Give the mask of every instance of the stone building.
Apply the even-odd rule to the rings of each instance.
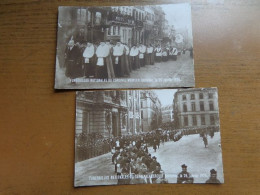
[[[201,127],[213,127],[219,125],[219,116],[218,103],[217,88],[203,88],[201,89],[187,89],[183,90],[181,89],[176,92],[174,96],[174,111],[175,125],[177,128],[196,127],[200,128]]]
[[[128,132],[131,134],[135,134],[140,132],[141,130],[141,114],[140,97],[140,91],[138,90],[129,90],[125,92],[127,92],[128,108]]]
[[[89,134],[90,133],[98,133],[103,136],[106,137],[120,136],[121,135],[127,134],[128,124],[128,118],[127,95],[127,91],[99,91],[85,92],[81,91],[77,92],[76,105],[76,135],[83,133]]]
[[[173,105],[166,105],[168,106],[164,106],[161,108],[162,116],[162,123],[173,122],[174,118],[173,117]]]
[[[107,39],[115,42],[116,41],[120,41],[131,46],[133,41],[133,31],[135,24],[133,13],[134,7],[130,6],[122,6],[118,7],[111,7],[111,11],[109,14],[108,18],[109,22],[109,28],[106,33],[107,35]]]
[[[157,96],[153,91],[149,90],[145,90],[141,91],[141,109],[142,131],[145,132],[151,131],[157,129],[161,123],[162,119],[161,107],[161,103]]]
[[[158,44],[162,44],[163,39],[165,36],[164,32],[164,28],[166,20],[165,18],[165,14],[163,10],[160,6],[155,6],[154,8],[153,6],[155,18],[154,19],[154,31],[155,35],[154,36],[155,42],[153,43]]]
[[[152,43],[154,43],[155,38],[154,33],[155,30],[156,32],[156,29],[154,25],[155,16],[153,6],[145,6],[144,9],[145,13],[144,28],[144,44],[147,44],[145,45]]]

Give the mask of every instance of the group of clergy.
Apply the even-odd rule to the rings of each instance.
[[[98,46],[97,46],[90,42],[88,42],[81,44],[77,43],[75,44],[74,40],[70,40],[66,49],[65,54],[65,64],[66,70],[65,75],[70,78],[73,79],[84,76],[86,78],[111,79],[120,77],[129,76],[132,70],[140,69],[140,67],[144,67],[146,65],[154,65],[155,62],[168,61],[168,59],[177,60],[177,49],[169,47],[161,48],[159,44],[155,49],[151,43],[147,46],[141,44],[137,44],[130,48],[125,44],[118,42],[114,45],[109,42],[111,41],[101,41]]]

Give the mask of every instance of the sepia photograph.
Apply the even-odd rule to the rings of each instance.
[[[193,88],[191,89],[167,89],[149,90],[77,91],[76,96],[75,147],[75,163],[74,186],[120,185],[135,184],[159,184],[172,183],[191,184],[195,183],[208,184],[219,184],[224,183],[221,144],[218,99],[218,95],[217,88]]]
[[[193,43],[191,13],[191,6],[187,3],[180,4],[170,4],[135,6],[79,7],[60,6],[58,10],[57,41],[56,56],[55,83],[55,89],[92,89],[141,88],[194,87],[195,83],[194,76]]]

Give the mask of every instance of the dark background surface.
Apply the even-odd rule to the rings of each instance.
[[[192,13],[194,44],[194,54],[196,87],[219,87],[219,100],[225,184],[219,185],[183,185],[179,184],[151,185],[109,186],[77,188],[73,188],[74,156],[74,130],[75,108],[75,93],[72,91],[54,92],[54,77],[57,19],[57,9],[59,5],[111,5],[136,4],[135,1],[86,1],[80,0],[76,1],[68,0],[63,1],[53,0],[1,0],[0,5],[0,112],[0,130],[1,134],[0,149],[0,194],[69,194],[73,193],[88,194],[227,194],[260,194],[260,186],[259,124],[260,98],[259,82],[260,74],[260,27],[259,23],[260,15],[260,1],[256,0],[232,0],[228,1],[200,0],[192,1]],[[156,1],[140,1],[144,3],[156,3]],[[181,0],[177,1],[158,1],[161,2],[185,2]]]

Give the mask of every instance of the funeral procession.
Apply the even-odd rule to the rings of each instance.
[[[224,182],[220,135],[218,100],[217,88],[202,88],[200,89],[193,88],[187,89],[134,90],[94,91],[78,91],[76,97],[75,158],[75,170],[74,187],[82,186],[105,185],[141,184],[176,183],[188,184],[197,183],[215,183],[219,184]]]
[[[55,88],[61,89],[66,88],[102,88],[118,88],[119,83],[121,88],[162,87],[155,85],[148,84],[155,82],[163,82],[155,79],[164,79],[170,83],[164,87],[189,87],[194,85],[193,49],[192,38],[191,15],[183,14],[186,7],[172,7],[170,10],[168,5],[155,5],[151,6],[130,6],[108,7],[59,7],[57,42],[56,69]],[[137,85],[145,81],[147,85]],[[173,8],[176,10],[174,14],[172,12]]]

